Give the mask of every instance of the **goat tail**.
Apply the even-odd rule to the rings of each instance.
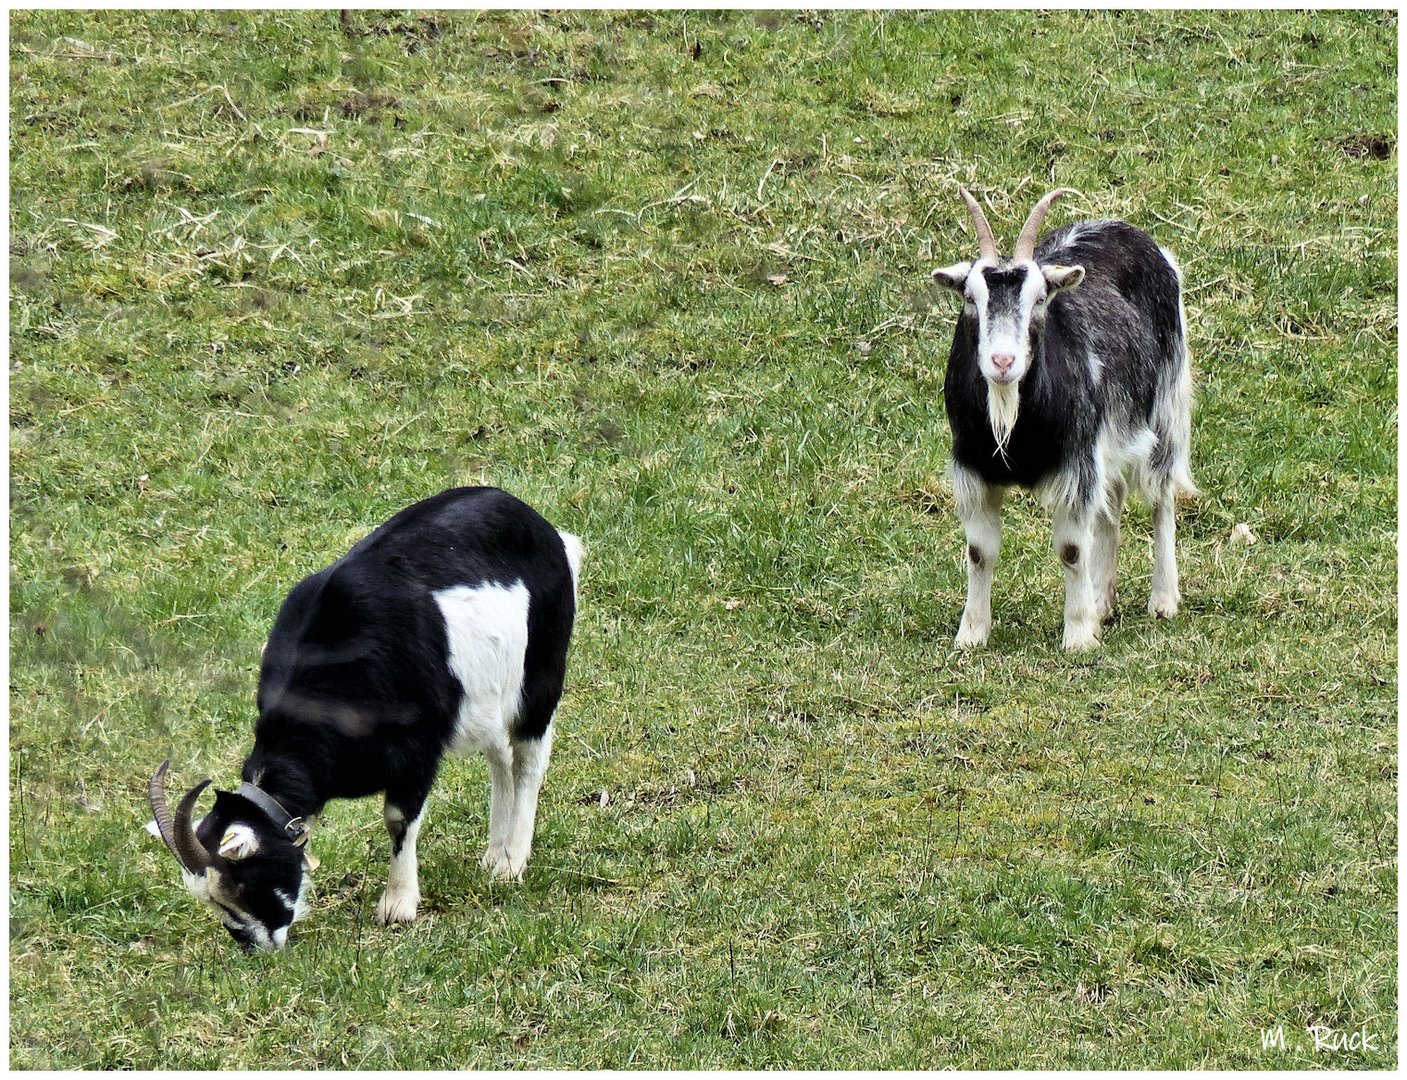
[[[572,577],[574,587],[578,584],[585,553],[585,545],[579,537],[571,533],[559,530],[559,535],[562,541]]]
[[[1165,483],[1173,496],[1180,494],[1193,498],[1201,494],[1192,478],[1190,470],[1191,420],[1194,396],[1184,301],[1181,286],[1181,271],[1165,248],[1163,253],[1175,271],[1178,285],[1176,334],[1171,346],[1170,363],[1163,367],[1162,408],[1158,411],[1166,426],[1159,434],[1166,447]]]

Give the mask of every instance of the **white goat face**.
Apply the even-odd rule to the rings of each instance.
[[[994,262],[985,259],[932,271],[934,282],[963,294],[963,317],[976,320],[977,360],[981,374],[995,388],[1019,383],[1029,372],[1051,296],[1060,289],[1076,286],[1084,277],[1082,266],[1041,266],[1030,260]]]
[[[979,259],[932,271],[935,283],[964,294],[964,319],[976,320],[976,347],[979,370],[988,384],[994,430],[1005,426],[1007,435],[1015,416],[1018,383],[1025,377],[1038,350],[1038,336],[1044,324],[1046,306],[1053,292],[1078,285],[1085,275],[1082,266],[1039,265],[1035,257],[1040,226],[1051,204],[1067,190],[1059,188],[1043,197],[1029,214],[1009,258],[1003,258],[979,202],[964,188],[958,188],[971,214],[980,252]],[[999,445],[1005,440],[999,432]]]

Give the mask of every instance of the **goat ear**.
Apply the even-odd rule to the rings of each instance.
[[[931,276],[933,281],[940,286],[961,292],[965,287],[965,283],[972,268],[972,262],[962,262],[949,267],[934,269]]]
[[[258,837],[248,825],[234,824],[226,831],[220,842],[217,854],[232,860],[241,860],[256,854],[260,848]]]
[[[1085,275],[1084,267],[1077,265],[1068,266],[1051,264],[1041,266],[1041,271],[1045,279],[1048,289],[1052,292],[1077,286],[1081,283]]]

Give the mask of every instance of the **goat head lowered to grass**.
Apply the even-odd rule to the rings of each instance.
[[[1041,222],[1061,190],[1049,192],[1032,210],[1009,257],[1002,257],[981,207],[967,189],[959,189],[973,220],[979,243],[979,258],[932,271],[933,281],[963,296],[945,375],[945,406],[953,436],[952,472],[955,497],[968,544],[968,594],[955,644],[970,647],[987,642],[991,627],[991,585],[1001,539],[1000,504],[1011,485],[1029,488],[1052,510],[1054,547],[1065,570],[1064,646],[1074,650],[1097,646],[1101,623],[1113,613],[1120,516],[1131,483],[1153,509],[1154,557],[1150,612],[1162,618],[1177,613],[1180,597],[1174,546],[1174,501],[1179,492],[1195,493],[1189,470],[1192,391],[1180,271],[1171,254],[1142,231],[1122,221],[1105,219],[1064,226],[1037,241]]]
[[[306,912],[311,860],[304,849],[308,823],[330,801],[385,793],[383,816],[391,841],[390,874],[376,914],[382,924],[414,921],[419,900],[416,843],[427,798],[445,751],[482,752],[488,758],[491,787],[488,848],[481,863],[496,879],[520,879],[530,852],[540,788],[550,755],[555,711],[562,692],[583,551],[579,538],[557,530],[527,505],[498,489],[461,487],[403,509],[329,567],[301,581],[282,604],[264,653],[259,680],[255,741],[236,791],[217,791],[211,812],[193,822],[194,807],[210,780],[189,789],[172,812],[164,795],[165,762],[148,787],[154,827],[180,864],[185,887],[213,908],[235,939],[245,946],[274,950],[285,946],[290,926]]]

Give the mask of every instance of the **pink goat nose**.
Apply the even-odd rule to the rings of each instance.
[[[1015,359],[1012,354],[1001,353],[992,355],[992,361],[997,373],[1003,375],[1007,373],[1013,364]]]

